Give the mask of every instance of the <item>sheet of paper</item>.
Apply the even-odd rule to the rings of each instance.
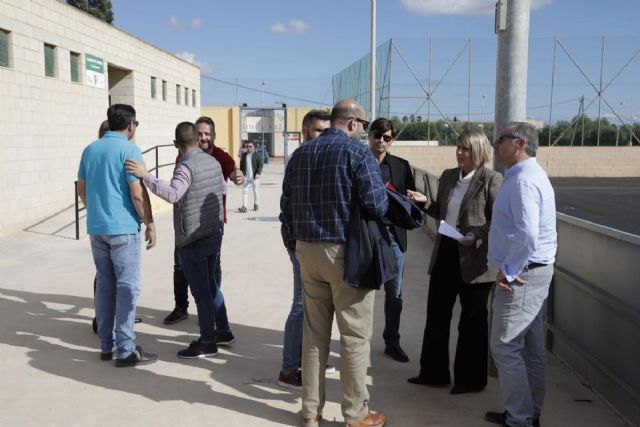
[[[454,239],[458,241],[467,240],[467,237],[466,237],[459,232],[453,227],[444,221],[441,221],[439,227],[438,232],[443,235]]]

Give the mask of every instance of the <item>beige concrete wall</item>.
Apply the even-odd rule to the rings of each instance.
[[[540,147],[537,156],[538,161],[551,177],[640,177],[640,147]],[[456,167],[455,152],[455,147],[451,146],[435,147],[426,147],[404,146],[399,142],[392,146],[393,154],[405,158],[413,165],[424,169],[438,176],[446,169]]]
[[[85,53],[104,58],[106,74],[108,64],[133,72],[123,88],[136,109],[140,124],[135,141],[143,149],[159,144],[172,143],[174,127],[179,121],[194,120],[200,113],[200,84],[199,69],[169,53],[161,50],[59,1],[47,0],[0,0],[0,28],[11,32],[11,68],[0,68],[0,116],[2,120],[0,135],[3,145],[0,156],[0,235],[24,228],[73,204],[73,186],[81,153],[84,147],[96,137],[98,126],[105,119],[108,105],[108,81],[103,89],[86,85],[84,71]],[[44,77],[44,42],[56,46],[57,77]],[[176,104],[175,84],[197,90],[197,105]],[[71,82],[69,51],[81,53],[80,83]],[[161,151],[160,163],[167,163],[175,159],[175,149]],[[157,77],[157,99],[151,99],[150,76]],[[162,101],[162,79],[167,81],[167,101]],[[148,166],[156,160],[152,155],[144,155]]]

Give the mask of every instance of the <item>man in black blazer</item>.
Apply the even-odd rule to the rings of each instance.
[[[406,229],[394,224],[391,218],[384,216],[383,221],[389,229],[392,240],[392,245],[399,270],[398,278],[385,283],[385,325],[383,336],[385,343],[385,354],[400,362],[408,362],[409,358],[399,344],[400,335],[399,334],[400,318],[402,310],[402,283],[404,268],[404,254],[407,248],[407,236]],[[383,182],[390,185],[398,192],[403,195],[416,190],[414,178],[409,162],[388,152],[395,134],[395,130],[392,122],[384,118],[379,118],[371,123],[369,133],[369,146],[380,165]]]

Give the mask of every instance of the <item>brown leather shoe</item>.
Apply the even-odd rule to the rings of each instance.
[[[361,420],[357,422],[351,423],[346,424],[347,427],[383,427],[386,421],[386,417],[382,413],[378,413],[373,411],[370,411],[367,416],[366,416]]]

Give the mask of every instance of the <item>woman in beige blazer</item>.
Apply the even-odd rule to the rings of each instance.
[[[437,199],[428,206],[427,214],[458,229],[467,238],[460,241],[438,234],[435,243],[429,268],[430,277],[426,327],[422,346],[420,375],[407,381],[416,384],[435,386],[443,386],[451,384],[448,348],[452,310],[459,295],[462,310],[458,327],[459,332],[454,367],[454,385],[450,393],[457,394],[482,391],[486,386],[488,348],[487,299],[496,275],[487,267],[488,232],[492,214],[492,206],[502,181],[502,175],[485,167],[492,157],[491,144],[482,132],[467,130],[460,134],[457,143],[456,155],[458,167],[444,171],[439,181]]]

